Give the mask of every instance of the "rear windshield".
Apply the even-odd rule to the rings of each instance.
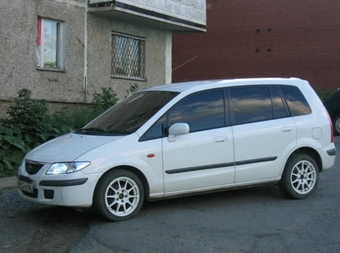
[[[156,91],[145,91],[136,93],[125,99],[113,107],[109,109],[87,125],[82,129],[76,131],[76,133],[87,134],[110,135],[126,135],[135,132],[139,128],[166,104],[178,94],[174,92]]]

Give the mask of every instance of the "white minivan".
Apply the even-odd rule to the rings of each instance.
[[[20,194],[27,200],[50,205],[82,207],[92,207],[107,219],[113,221],[121,221],[131,218],[137,214],[145,200],[152,200],[268,183],[277,183],[283,194],[290,198],[301,199],[309,197],[316,189],[319,179],[319,173],[333,166],[337,154],[333,141],[333,129],[329,116],[322,103],[307,81],[296,78],[255,78],[188,82],[158,86],[142,90],[130,96],[106,111],[83,128],[45,143],[29,152],[25,157],[18,171],[18,185]]]

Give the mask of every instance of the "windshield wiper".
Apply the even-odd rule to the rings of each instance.
[[[76,130],[75,133],[84,133],[82,134],[89,133],[106,133],[106,131],[104,129],[92,127],[93,128],[84,128]]]
[[[133,132],[122,129],[115,129],[107,131],[107,133],[112,134],[130,134]]]
[[[75,131],[75,133],[88,134],[93,134],[116,135],[127,135],[132,133],[133,132],[122,129],[118,129],[108,130],[108,131],[101,128],[97,128],[93,127],[91,128],[83,128]]]

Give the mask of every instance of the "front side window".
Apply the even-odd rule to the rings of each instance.
[[[145,39],[114,33],[112,35],[112,69],[111,73],[112,77],[121,78],[143,80],[145,80]]]
[[[65,23],[63,22],[39,17],[37,21],[37,36],[36,59],[36,66],[41,69],[58,70],[64,70],[65,66]]]
[[[226,125],[225,109],[224,96],[223,90],[214,90],[212,91],[202,92],[191,95],[183,99],[174,106],[169,112],[170,124],[171,125],[175,123],[187,123],[190,128],[190,132],[194,132],[223,127]]]

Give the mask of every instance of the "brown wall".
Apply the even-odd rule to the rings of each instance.
[[[204,79],[251,77],[299,77],[310,81],[314,88],[330,92],[340,86],[340,0],[334,0],[229,0],[207,0],[207,33],[197,34],[178,34],[173,37],[173,82]]]

